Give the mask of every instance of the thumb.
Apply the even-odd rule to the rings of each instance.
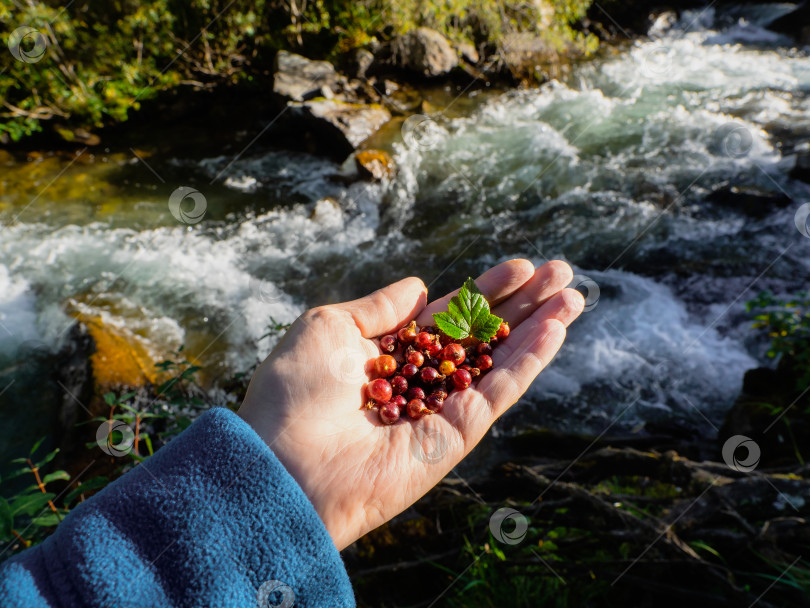
[[[352,301],[334,305],[336,309],[343,310],[351,314],[362,335],[366,338],[372,338],[393,332],[406,324],[417,316],[427,304],[427,289],[422,280],[416,277],[408,277],[378,290],[367,296]]]

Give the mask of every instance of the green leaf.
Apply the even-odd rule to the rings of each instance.
[[[447,312],[439,313],[434,313],[433,317],[437,327],[453,339],[463,339],[471,335],[482,342],[487,342],[494,336],[503,320],[496,316],[491,314],[489,304],[472,279],[468,278],[457,295],[450,300]]]
[[[63,501],[65,505],[69,505],[81,495],[103,487],[107,485],[108,479],[102,476],[92,478],[81,484],[76,488],[70,491],[65,497]]]
[[[434,321],[438,329],[454,339],[463,339],[469,335],[468,331],[460,327],[448,312],[433,313]]]
[[[52,512],[32,519],[32,524],[42,527],[46,527],[57,526],[61,522],[62,518],[57,514]]]
[[[116,396],[113,392],[109,392],[104,395],[104,399],[107,404],[112,406],[116,404]]]
[[[42,484],[47,484],[53,481],[57,480],[61,480],[70,481],[70,475],[66,471],[60,470],[52,473],[47,474],[42,480]]]
[[[37,494],[18,496],[11,505],[11,509],[12,515],[22,514],[31,516],[35,513],[43,509],[56,494],[50,493],[39,493]]]

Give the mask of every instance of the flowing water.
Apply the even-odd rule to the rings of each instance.
[[[640,429],[646,424],[681,424],[711,434],[740,389],[743,372],[761,362],[761,343],[754,338],[742,304],[765,287],[785,294],[807,286],[810,244],[794,227],[794,212],[810,195],[810,186],[787,178],[796,153],[810,144],[810,57],[764,26],[785,9],[773,5],[720,12],[687,12],[672,29],[655,28],[649,37],[575,69],[569,77],[530,91],[466,93],[449,107],[391,142],[399,173],[390,183],[342,185],[331,177],[341,168],[329,160],[255,145],[242,154],[150,161],[145,154],[85,154],[79,161],[51,155],[6,165],[0,211],[0,351],[8,381],[34,348],[57,350],[75,314],[100,315],[106,324],[121,328],[157,357],[181,345],[204,366],[207,385],[250,367],[273,346],[263,335],[270,318],[287,323],[311,305],[354,297],[407,274],[418,274],[438,293],[504,259],[521,256],[536,262],[562,257],[577,268],[593,306],[570,330],[568,343],[521,403],[518,420],[569,430]],[[708,193],[726,184],[791,195],[791,205],[769,208],[757,219],[707,201]],[[187,225],[174,219],[166,203],[171,192],[183,184],[203,192],[208,204],[203,221]],[[23,381],[0,399],[23,400]]]

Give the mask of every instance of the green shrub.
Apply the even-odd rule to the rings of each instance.
[[[124,120],[146,100],[167,89],[180,86],[208,87],[221,83],[234,83],[267,77],[270,56],[278,49],[287,48],[312,57],[333,57],[371,43],[373,39],[396,35],[423,24],[437,29],[452,40],[487,44],[494,50],[499,49],[506,32],[538,32],[559,45],[573,44],[584,49],[593,48],[596,39],[576,32],[570,26],[582,17],[592,0],[555,0],[531,3],[508,2],[492,3],[485,0],[362,0],[355,2],[344,0],[198,0],[190,3],[171,0],[94,2],[78,0],[61,9],[57,0],[21,3],[14,0],[0,0],[0,33],[6,46],[31,54],[41,42],[43,54],[23,61],[4,48],[0,52],[0,138],[17,140],[42,129],[42,122],[54,119],[74,126],[95,127]],[[27,37],[14,36],[20,27],[33,28]]]

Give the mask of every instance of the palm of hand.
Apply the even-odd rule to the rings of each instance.
[[[513,333],[494,353],[495,369],[469,390],[451,393],[441,414],[422,417],[419,421],[403,420],[391,426],[381,424],[376,411],[362,408],[368,363],[381,353],[374,338],[394,331],[415,317],[420,325],[431,324],[431,313],[445,309],[448,296],[425,307],[426,295],[422,282],[409,278],[359,300],[310,310],[294,323],[265,362],[257,370],[239,414],[257,430],[311,500],[339,550],[399,513],[441,480],[479,441],[494,420],[513,404],[561,345],[567,325],[582,311],[582,298],[577,292],[562,289],[570,280],[570,269],[560,262],[550,263],[536,270],[526,261],[510,261],[492,269],[476,281],[495,308],[494,312],[511,322]]]

